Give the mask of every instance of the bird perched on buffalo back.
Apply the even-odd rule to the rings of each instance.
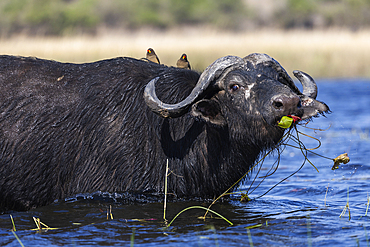
[[[155,52],[152,48],[148,48],[150,49],[147,49],[146,58],[147,59],[152,62],[159,64],[160,64],[159,58],[158,57]]]
[[[189,62],[187,58],[187,56],[185,53],[181,55],[180,59],[178,59],[177,64],[177,66],[178,68],[191,69],[190,63]]]

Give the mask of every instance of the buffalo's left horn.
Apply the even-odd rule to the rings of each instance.
[[[201,75],[196,85],[193,89],[189,96],[182,101],[178,103],[174,104],[168,104],[161,101],[158,98],[155,91],[155,84],[159,79],[159,77],[154,78],[149,82],[145,88],[144,93],[144,97],[146,104],[150,107],[152,111],[158,114],[163,117],[171,117],[173,118],[178,117],[186,113],[189,108],[196,100],[200,99],[207,88],[211,85],[213,85],[217,78],[218,78],[227,70],[233,69],[236,67],[244,67],[244,61],[242,58],[235,56],[227,56],[218,59],[205,69],[205,70]],[[216,87],[220,87],[217,84]]]
[[[303,89],[303,90],[302,94],[311,98],[316,99],[318,90],[317,87],[317,86],[313,78],[309,75],[301,71],[297,70],[293,71],[294,76],[301,82]]]

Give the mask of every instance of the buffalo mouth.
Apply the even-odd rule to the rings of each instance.
[[[309,121],[313,118],[319,117],[331,112],[328,106],[324,103],[312,98],[308,97],[304,95],[298,95],[301,99],[301,103],[297,110],[293,113],[289,114],[284,114],[276,116],[273,121],[275,126],[282,128],[287,128],[303,122],[305,123]],[[286,127],[289,121],[291,124],[287,127]]]
[[[275,125],[281,128],[285,129],[303,122],[305,123],[309,122],[312,118],[321,116],[325,116],[326,113],[330,113],[330,110],[328,106],[324,103],[315,100],[316,102],[312,101],[309,106],[304,109],[300,109],[300,111],[295,114],[291,114],[277,117],[275,119]],[[315,107],[312,107],[312,104],[315,104]]]
[[[303,95],[304,96],[300,96],[304,99],[301,102],[301,106],[296,113],[277,117],[279,123],[282,117],[287,116],[285,117],[290,117],[293,119],[293,123],[295,124],[303,122],[307,122],[314,118],[321,116],[325,116],[325,114],[331,113],[330,108],[324,103],[314,99],[308,97]]]

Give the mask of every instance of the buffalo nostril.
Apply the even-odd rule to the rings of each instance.
[[[298,96],[286,95],[281,95],[274,98],[274,99],[272,103],[272,107],[276,110],[284,114],[290,114],[291,112],[295,112],[297,108],[300,108],[301,106],[300,98]]]
[[[283,107],[284,106],[282,102],[278,101],[274,101],[273,106],[277,109],[279,109]]]

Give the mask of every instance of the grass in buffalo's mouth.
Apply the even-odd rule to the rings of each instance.
[[[300,150],[304,158],[302,165],[295,171],[285,178],[281,180],[266,191],[262,194],[258,196],[253,198],[254,199],[260,198],[265,195],[277,186],[294,175],[301,170],[306,163],[308,163],[315,168],[318,173],[319,171],[314,164],[310,161],[308,157],[308,153],[316,155],[321,157],[327,159],[331,160],[335,162],[341,155],[334,159],[316,153],[312,150],[316,150],[320,148],[321,144],[320,140],[316,138],[299,131],[296,124],[293,124],[288,130],[281,139],[275,147],[265,153],[260,160],[256,162],[254,166],[249,169],[247,173],[243,176],[222,194],[211,203],[208,208],[209,209],[222,197],[228,195],[237,194],[241,194],[241,201],[247,201],[251,200],[249,195],[258,188],[265,179],[273,175],[277,170],[280,164],[281,153],[288,147],[295,148]],[[242,180],[249,174],[258,166],[257,172],[248,189],[244,191],[230,192]],[[277,158],[271,167],[267,171],[265,175],[259,176],[264,160],[270,153],[277,151]],[[312,148],[307,148],[301,140],[300,136],[303,136],[314,139],[317,143],[317,146]],[[306,126],[308,122],[305,125],[300,126],[316,131],[325,131],[328,129],[320,129],[310,128]],[[261,179],[255,187],[253,187],[254,183],[255,183],[257,178]],[[205,218],[208,212],[207,210],[203,217]],[[349,205],[345,208],[349,209]],[[289,143],[293,142],[293,144]]]
[[[315,168],[319,172],[315,166],[308,158],[308,153],[315,154],[327,159],[335,160],[318,154],[312,151],[320,148],[321,144],[320,140],[304,133],[298,130],[296,124],[293,124],[288,130],[277,144],[270,150],[265,153],[260,160],[259,160],[250,168],[246,174],[245,174],[223,193],[218,197],[210,204],[208,208],[204,208],[199,206],[194,206],[186,208],[177,214],[168,225],[165,218],[166,204],[166,187],[165,190],[164,213],[165,225],[170,226],[175,219],[182,213],[190,209],[195,208],[199,208],[206,209],[205,215],[201,218],[205,219],[208,212],[211,212],[219,216],[226,221],[231,225],[233,224],[224,217],[216,212],[210,210],[210,208],[222,197],[227,195],[236,194],[241,194],[241,201],[247,201],[251,200],[249,196],[256,188],[258,188],[265,179],[273,175],[277,170],[280,164],[281,153],[285,150],[286,147],[290,147],[299,149],[304,157],[304,160],[301,166],[294,172],[271,187],[267,191],[260,195],[254,198],[255,199],[259,198],[265,195],[274,188],[281,183],[294,175],[303,168],[306,163],[307,162]],[[248,189],[245,191],[230,192],[237,185],[249,174],[257,167],[258,166],[257,172]],[[265,175],[259,176],[264,161],[266,157],[274,151],[277,151],[277,158],[271,167],[267,171]],[[313,148],[307,148],[301,140],[299,136],[303,136],[314,139],[318,142],[317,146]],[[252,188],[255,182],[257,177],[261,179],[256,186]],[[167,173],[166,171],[165,184],[165,188],[167,184]],[[326,131],[321,129],[312,129],[318,131]],[[296,144],[287,143],[291,141]],[[302,127],[306,127],[307,124]]]
[[[263,181],[267,178],[273,175],[277,170],[280,164],[281,153],[284,152],[285,148],[288,147],[295,148],[300,150],[304,158],[302,165],[294,172],[271,187],[264,193],[254,198],[255,199],[259,198],[265,195],[278,185],[294,175],[301,170],[306,163],[309,163],[318,173],[319,171],[316,167],[310,160],[308,157],[308,153],[313,154],[332,161],[336,162],[341,155],[334,159],[319,154],[313,151],[321,148],[321,141],[316,138],[306,134],[298,130],[297,125],[293,125],[285,134],[275,148],[269,151],[247,172],[244,176],[251,172],[251,171],[255,166],[259,165],[257,172],[248,189],[242,193],[242,197],[249,199],[249,195],[258,188]],[[269,154],[277,149],[277,156],[276,160],[270,168],[265,175],[259,176],[262,166],[264,160]],[[312,139],[317,142],[317,146],[311,148],[307,148],[301,139],[301,136],[307,137]],[[322,129],[310,128],[305,125],[301,126],[315,131],[325,131],[328,129]],[[257,185],[252,188],[255,182],[257,177],[261,179]],[[240,192],[226,193],[229,194],[239,193]],[[293,142],[293,144],[290,143]]]

